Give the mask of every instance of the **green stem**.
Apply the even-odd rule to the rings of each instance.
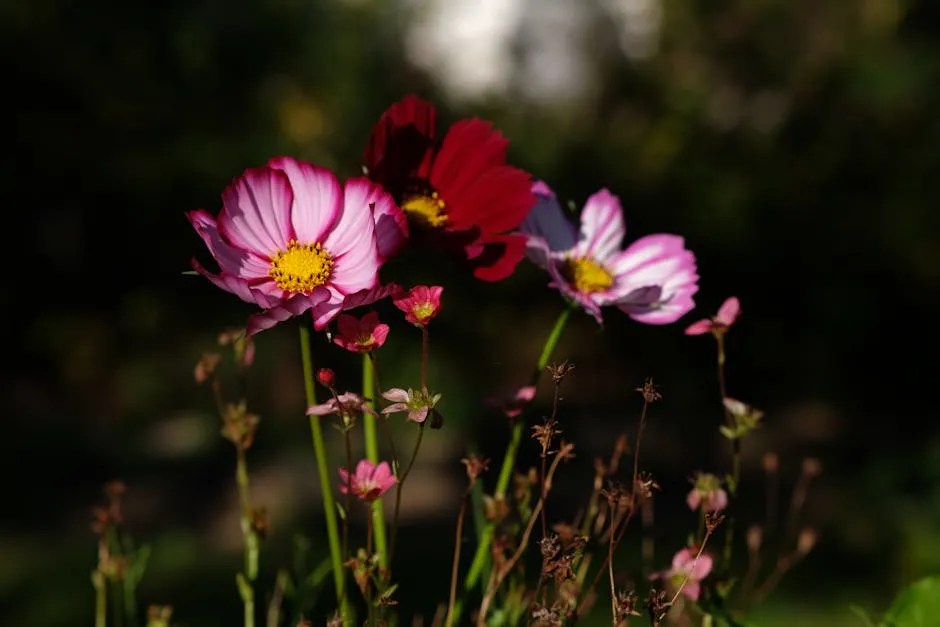
[[[373,529],[376,551],[379,557],[380,568],[386,568],[388,563],[387,558],[386,530],[382,498],[378,498],[371,503],[371,521]],[[363,424],[365,439],[366,457],[374,464],[379,464],[379,456],[377,426],[377,417],[366,410],[363,414]],[[371,354],[366,354],[363,358],[363,384],[362,382],[363,396],[369,399],[374,399],[376,392],[374,367]],[[374,400],[365,406],[373,409],[377,406]]]
[[[92,573],[92,579],[94,587],[96,591],[95,618],[95,627],[106,627],[107,621],[107,585],[105,577],[99,569]]]
[[[464,593],[471,591],[479,581],[488,581],[488,575],[480,579],[485,570],[489,571],[489,549],[495,527],[492,522],[487,522],[479,541],[470,569],[464,581]],[[512,474],[525,426],[525,421],[518,418],[514,425],[498,478],[494,496],[496,500],[504,499]],[[543,371],[544,371],[566,325],[574,306],[568,305],[560,314],[543,346],[538,362],[529,384],[536,385]],[[454,612],[454,621],[458,623],[462,602],[458,602]]]
[[[341,604],[341,611],[345,624],[349,624],[351,617],[343,593],[345,574],[340,546],[336,507],[333,496],[321,424],[319,415],[310,414],[309,419],[312,436],[313,445],[321,488],[336,595]],[[300,327],[300,341],[306,399],[308,406],[316,404],[315,381],[310,345],[310,331],[303,323]]]
[[[236,480],[241,511],[240,520],[244,544],[244,578],[239,581],[239,586],[244,606],[244,627],[255,627],[254,593],[252,583],[257,578],[259,557],[259,538],[253,527],[252,513],[250,502],[250,486],[244,447],[237,445]]]

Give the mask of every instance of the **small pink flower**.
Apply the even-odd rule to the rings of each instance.
[[[730,297],[724,301],[715,317],[698,320],[685,329],[685,335],[701,335],[707,333],[722,333],[730,328],[741,313],[740,303],[737,297]]]
[[[407,412],[409,420],[419,423],[423,423],[441,398],[441,394],[430,395],[429,393],[419,390],[392,388],[381,395],[394,403],[382,410],[383,414],[402,412]]]
[[[697,475],[693,488],[689,493],[687,497],[687,503],[690,509],[694,511],[701,507],[703,511],[708,512],[720,511],[728,506],[728,496],[725,490],[721,486],[721,482],[719,478],[712,474],[703,474]]]
[[[390,329],[388,325],[380,323],[376,312],[371,311],[360,319],[348,314],[341,314],[337,320],[338,332],[333,342],[345,350],[358,353],[368,353],[382,346],[385,342]]]
[[[508,399],[495,397],[487,399],[487,403],[491,406],[501,410],[507,418],[516,418],[521,414],[525,406],[534,399],[536,391],[535,386],[523,386],[515,391],[515,393]]]
[[[370,414],[377,415],[374,410],[364,405],[370,400],[351,392],[338,395],[339,402],[337,404],[337,398],[332,398],[328,401],[324,403],[308,406],[306,413],[308,415],[315,415],[320,416],[332,414],[357,414],[365,412]]]
[[[686,249],[683,237],[669,234],[647,235],[624,247],[622,241],[626,230],[622,207],[618,198],[604,188],[587,199],[580,217],[580,230],[569,222],[552,190],[540,180],[532,185],[537,201],[518,230],[527,237],[527,258],[547,271],[551,279],[549,286],[558,289],[565,298],[577,304],[602,323],[601,307],[614,306],[638,322],[654,325],[672,324],[694,307],[693,297],[699,289],[695,255]]]
[[[696,561],[698,549],[694,547],[681,549],[675,555],[670,569],[650,575],[651,579],[661,578],[667,580],[670,585],[677,589],[682,585],[682,594],[692,601],[697,601],[701,592],[700,582],[709,575],[713,567],[713,558],[708,554],[703,552]]]
[[[380,497],[398,482],[396,478],[392,473],[389,464],[383,461],[376,465],[364,458],[357,465],[354,474],[350,475],[349,471],[345,468],[338,468],[341,480],[339,491],[344,494],[351,493],[362,501],[368,503]]]
[[[442,286],[415,286],[409,291],[393,297],[393,304],[399,309],[405,312],[407,321],[417,326],[426,326],[428,322],[436,316],[441,306],[440,298],[443,290]]]

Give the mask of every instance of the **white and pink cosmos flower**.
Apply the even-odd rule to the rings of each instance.
[[[285,157],[277,157],[260,167],[248,169],[222,193],[223,207],[217,219],[202,209],[188,213],[188,218],[218,264],[220,273],[210,273],[194,258],[193,268],[219,287],[265,310],[249,317],[247,333],[253,335],[291,317],[311,311],[316,330],[325,327],[341,310],[369,302],[386,294],[378,283],[378,268],[407,241],[407,220],[388,193],[365,177],[354,178],[341,185],[335,175],[327,169]]]
[[[580,217],[580,232],[566,219],[553,191],[541,181],[532,186],[538,201],[520,227],[520,231],[528,236],[527,255],[530,260],[547,271],[552,279],[550,285],[602,323],[601,307],[615,306],[638,322],[656,325],[673,323],[694,308],[693,296],[698,290],[698,277],[694,253],[686,249],[683,237],[669,234],[656,234],[643,237],[622,249],[625,227],[622,208],[618,198],[604,188],[588,198]]]

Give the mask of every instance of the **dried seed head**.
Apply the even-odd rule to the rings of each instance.
[[[465,465],[469,481],[471,486],[475,484],[476,480],[487,470],[488,470],[489,460],[484,458],[480,458],[472,454],[470,456],[461,460],[461,462]]]
[[[658,391],[651,376],[644,381],[643,386],[635,389],[643,396],[645,402],[648,404],[661,400],[662,396]]]
[[[560,364],[553,364],[548,366],[548,370],[555,385],[558,386],[575,368],[574,364],[567,361],[565,361]]]
[[[705,518],[705,526],[708,534],[713,534],[720,524],[724,521],[725,517],[718,512],[712,511],[714,512],[707,512]]]
[[[208,380],[214,373],[221,360],[221,355],[217,353],[206,353],[201,356],[194,369],[194,378],[197,383],[201,384]]]

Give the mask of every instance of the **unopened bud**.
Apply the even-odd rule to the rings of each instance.
[[[322,368],[317,371],[317,381],[323,386],[328,388],[332,388],[335,381],[335,374],[333,370],[328,368]]]
[[[798,553],[805,556],[807,554],[812,551],[818,539],[818,534],[813,528],[805,528],[800,532],[797,543],[797,549]]]
[[[803,460],[802,469],[803,474],[807,476],[807,478],[813,478],[819,475],[822,471],[821,463],[816,458],[807,458]]]
[[[772,452],[769,452],[764,454],[762,458],[762,465],[765,472],[769,473],[773,473],[777,471],[779,467],[779,460],[777,454]]]
[[[757,525],[753,525],[747,529],[746,539],[747,545],[751,552],[755,552],[759,551],[762,544],[763,531],[761,527]]]

